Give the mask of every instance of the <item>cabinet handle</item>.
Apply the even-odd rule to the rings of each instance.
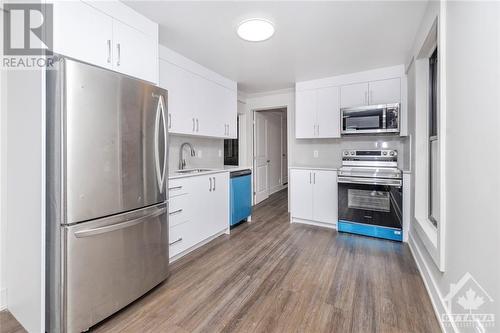
[[[320,134],[320,124],[317,124],[317,136],[321,135]]]
[[[107,41],[108,52],[108,56],[107,61],[109,63],[111,63],[111,41],[109,38]]]
[[[171,113],[168,113],[168,128],[171,129],[172,122],[171,121]]]
[[[317,178],[315,177],[316,175],[315,171],[313,174],[313,184],[317,183],[316,182],[315,179]]]
[[[121,58],[121,48],[120,43],[117,43],[117,66],[120,66]]]
[[[213,191],[212,190],[212,177],[209,177],[209,192]]]
[[[309,177],[310,175],[309,179],[310,177],[310,185],[312,182],[312,174],[310,171]]]
[[[176,187],[172,187],[168,188],[169,191],[174,190],[178,190],[182,189],[182,186],[174,186]]]
[[[192,118],[193,127],[192,131],[195,132],[195,118]]]
[[[199,120],[200,119],[196,118],[196,132],[199,132]]]
[[[371,89],[369,92],[369,104],[371,104],[373,100],[373,92]]]
[[[182,237],[179,237],[178,239],[168,244],[171,245],[172,245],[181,241],[182,241]]]
[[[216,179],[217,178],[213,177],[213,191],[217,190],[216,189]]]
[[[169,213],[169,215],[175,215],[180,213],[184,210],[182,209],[182,208]]]

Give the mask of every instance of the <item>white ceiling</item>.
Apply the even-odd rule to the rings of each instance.
[[[427,3],[426,1],[403,1],[299,2],[225,1],[221,2],[203,1],[199,2],[185,1],[125,1],[129,6],[160,24],[160,43],[209,68],[237,82],[239,90],[250,93],[293,87],[293,82],[405,63]],[[276,34],[267,41],[256,43],[243,41],[235,34],[238,22],[253,17],[263,17],[275,23]]]

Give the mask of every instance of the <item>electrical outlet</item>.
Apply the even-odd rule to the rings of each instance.
[[[197,150],[197,156],[198,158],[202,158],[202,150]]]
[[[219,149],[218,152],[218,156],[221,157],[222,157],[222,150]]]
[[[318,150],[314,150],[313,153],[314,158],[318,158],[319,156],[319,151]]]

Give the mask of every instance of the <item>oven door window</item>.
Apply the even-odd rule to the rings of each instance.
[[[348,189],[348,209],[354,209],[369,210],[384,212],[390,212],[390,192],[372,190]]]

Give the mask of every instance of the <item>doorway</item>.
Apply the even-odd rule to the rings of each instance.
[[[254,121],[253,132],[254,141],[253,145],[254,179],[254,204],[257,204],[267,199],[271,195],[287,187],[288,181],[288,158],[287,143],[288,139],[287,122],[287,107],[277,108],[254,111]]]

